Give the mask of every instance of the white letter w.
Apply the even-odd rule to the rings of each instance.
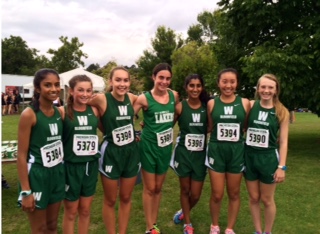
[[[52,136],[55,135],[59,134],[58,133],[58,126],[55,122],[54,124],[49,124],[50,130]]]
[[[262,121],[266,121],[266,120],[268,116],[268,112],[260,111],[259,112],[258,120]]]
[[[225,105],[224,110],[225,115],[229,115],[227,114],[231,115],[233,112],[233,106],[226,106]]]
[[[192,116],[193,122],[200,122],[200,114],[192,113]]]
[[[87,116],[77,116],[79,124],[79,125],[83,126],[84,125],[88,125],[88,123]]]
[[[127,115],[127,106],[118,106],[119,111],[121,116],[126,115]]]

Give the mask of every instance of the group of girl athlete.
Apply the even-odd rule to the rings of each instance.
[[[213,99],[208,96],[202,76],[195,74],[187,76],[184,83],[187,97],[180,102],[178,93],[169,88],[172,78],[171,66],[165,63],[160,63],[152,70],[153,89],[138,96],[129,92],[130,88],[130,74],[124,67],[116,67],[111,71],[109,79],[109,92],[94,94],[92,80],[85,75],[76,75],[69,82],[69,94],[64,106],[57,107],[52,104],[60,95],[60,80],[58,72],[51,69],[42,69],[36,72],[33,82],[34,86],[34,94],[31,104],[22,113],[19,121],[17,166],[20,185],[18,202],[29,218],[32,233],[57,233],[59,211],[62,200],[64,205],[63,226],[63,233],[74,233],[76,220],[78,219],[78,233],[89,233],[90,210],[99,174],[104,192],[102,210],[103,221],[108,234],[123,234],[127,233],[131,207],[131,197],[138,175],[141,170],[143,185],[142,201],[146,225],[146,234],[157,234],[161,233],[157,220],[161,197],[161,191],[169,165],[179,177],[181,209],[174,214],[173,221],[177,224],[184,221],[183,234],[194,234],[194,228],[191,223],[190,211],[197,203],[200,198],[204,181],[208,170],[211,184],[210,209],[211,219],[210,234],[220,234],[219,217],[225,185],[228,197],[228,218],[225,234],[234,234],[234,228],[240,207],[240,183],[244,174],[249,195],[250,207],[256,234],[271,233],[276,211],[274,196],[276,184],[284,181],[285,177],[288,137],[289,113],[279,100],[280,86],[276,77],[270,73],[260,77],[256,87],[255,100],[250,101],[237,95],[236,91],[239,84],[239,76],[236,70],[231,68],[225,69],[218,74],[217,83],[220,93]],[[141,137],[137,137],[134,125],[134,118],[141,109],[143,116],[143,127]],[[174,135],[173,130],[176,121],[179,126],[179,132],[173,152]],[[260,201],[264,206],[264,230],[261,224]],[[114,209],[118,196],[120,202],[118,212]],[[101,143],[97,134],[98,129],[102,132],[103,138]]]

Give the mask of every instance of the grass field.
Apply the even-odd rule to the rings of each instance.
[[[277,187],[276,196],[277,214],[273,231],[274,234],[305,234],[320,233],[320,183],[319,179],[320,175],[320,120],[316,115],[309,113],[296,113],[296,122],[290,125],[289,144],[289,148],[287,164],[288,168],[286,181]],[[2,190],[2,233],[30,233],[29,225],[26,215],[16,205],[18,192],[17,188],[18,184],[16,166],[15,164],[2,164],[2,173],[6,178],[10,185],[10,189]],[[174,225],[172,221],[172,216],[179,208],[179,186],[178,180],[173,171],[169,169],[163,189],[163,195],[159,215],[158,223],[161,229],[163,234],[171,234],[182,233],[182,225]],[[209,208],[208,204],[210,193],[210,187],[209,178],[207,177],[204,186],[202,196],[199,202],[192,212],[192,221],[196,234],[206,234],[209,232],[210,220]],[[128,230],[128,234],[135,234],[144,233],[145,225],[142,204],[142,184],[138,184],[135,188],[132,201],[132,206],[131,217]],[[243,180],[241,194],[242,203],[235,230],[237,234],[248,234],[254,231],[248,206],[248,197]],[[97,188],[97,192],[92,207],[90,233],[97,234],[106,233],[102,219],[101,212],[103,194],[101,184],[99,179]],[[17,135],[17,130],[18,116],[2,116],[2,140],[15,140]],[[220,225],[223,230],[226,226],[227,218],[226,199],[224,199],[223,205],[220,217]],[[62,220],[63,208],[61,208],[61,214],[59,220],[59,228],[58,232],[62,234],[61,224]],[[177,126],[174,131],[177,133]]]

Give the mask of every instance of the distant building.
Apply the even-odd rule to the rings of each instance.
[[[31,99],[33,95],[33,87],[27,87],[23,88],[24,85],[28,83],[33,82],[33,76],[17,75],[5,74],[1,74],[1,92],[5,93],[6,92],[10,90],[11,91],[14,89],[18,90],[20,94],[23,99]]]

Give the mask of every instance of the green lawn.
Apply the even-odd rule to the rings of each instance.
[[[316,115],[309,113],[296,113],[296,122],[290,125],[289,148],[287,164],[288,168],[286,182],[278,186],[276,193],[277,213],[273,233],[294,234],[306,234],[319,233],[320,207],[320,120]],[[2,164],[2,171],[11,187],[10,189],[2,190],[2,233],[29,233],[29,226],[26,215],[16,206],[17,194],[17,173],[15,164]],[[159,215],[158,223],[161,229],[164,234],[171,234],[182,233],[182,225],[174,225],[172,221],[172,216],[179,208],[179,187],[178,180],[172,170],[169,170],[163,189],[163,195]],[[210,220],[209,208],[208,204],[210,193],[210,187],[209,178],[207,177],[205,183],[202,196],[199,202],[192,212],[192,217],[193,225],[197,234],[206,234],[209,232]],[[142,184],[137,184],[133,195],[131,217],[128,230],[128,234],[135,234],[144,233],[145,229],[144,217],[142,207]],[[242,203],[235,230],[239,234],[248,234],[254,231],[248,206],[248,197],[243,180],[241,193]],[[96,196],[92,206],[92,215],[90,229],[90,233],[100,234],[105,232],[104,226],[101,215],[102,199],[103,194],[101,184],[99,179]],[[2,116],[2,140],[16,140],[18,116]],[[223,203],[222,211],[220,217],[220,225],[223,230],[226,226],[227,212],[226,206],[227,200],[225,199]],[[62,233],[61,225],[62,207],[59,223],[59,233]],[[174,131],[177,133],[177,126]]]

